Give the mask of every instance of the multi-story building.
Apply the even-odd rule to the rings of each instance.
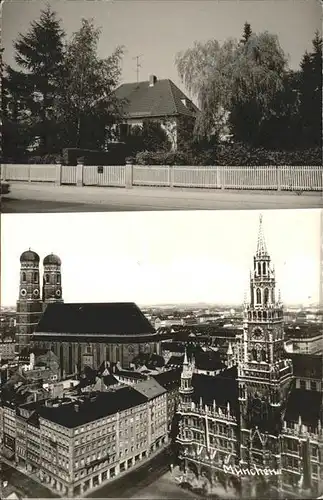
[[[123,386],[114,390],[78,395],[71,395],[56,399],[39,400],[18,406],[11,403],[3,403],[3,425],[1,431],[7,458],[14,460],[26,469],[31,475],[36,474],[39,479],[63,496],[79,496],[133,467],[165,447],[168,441],[167,422],[167,403],[166,390],[153,379],[137,384],[135,388],[128,386]]]
[[[16,356],[16,345],[12,338],[7,338],[6,340],[2,341],[0,341],[0,360],[13,360]]]
[[[314,389],[311,385],[301,386],[299,378],[293,375],[293,361],[287,357],[284,348],[283,310],[280,298],[276,298],[274,271],[271,266],[271,260],[266,247],[260,219],[258,242],[250,279],[250,303],[245,302],[243,331],[233,349],[228,367],[217,376],[212,377],[195,373],[194,364],[185,357],[182,375],[178,413],[180,420],[180,431],[177,439],[180,446],[179,456],[186,475],[190,473],[202,480],[208,489],[221,485],[234,495],[238,492],[246,497],[261,497],[293,494],[296,487],[298,497],[312,497],[323,493],[323,442],[322,419],[322,394],[318,385]]]
[[[290,327],[285,331],[288,335],[288,339],[286,342],[286,350],[289,352],[305,354],[317,354],[321,356],[323,355],[323,344],[322,340],[323,334],[323,329],[322,325],[301,324],[297,326],[297,324],[292,327]]]

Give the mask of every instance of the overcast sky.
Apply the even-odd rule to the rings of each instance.
[[[134,301],[140,305],[203,302],[237,304],[243,303],[244,293],[249,283],[249,274],[256,249],[259,215],[259,211],[177,211],[173,212],[145,212],[37,214],[5,214],[1,216],[1,285],[3,306],[14,305],[18,297],[20,254],[29,247],[37,252],[42,260],[51,251],[62,258],[63,296],[66,302],[101,302]],[[320,210],[275,210],[263,212],[263,226],[268,249],[276,269],[276,275],[283,301],[288,304],[317,302],[319,293]]]
[[[202,41],[215,38],[222,42],[228,37],[241,38],[244,21],[250,22],[254,32],[268,31],[278,35],[282,47],[289,57],[290,66],[294,69],[298,67],[305,50],[311,50],[311,43],[316,29],[321,30],[321,6],[319,0],[195,0],[141,0],[95,0],[91,1],[75,0],[50,0],[51,6],[57,13],[68,36],[79,29],[81,17],[94,18],[96,25],[103,29],[99,47],[99,56],[106,57],[119,45],[124,45],[127,51],[123,63],[123,81],[127,82],[136,81],[136,67],[135,56],[141,55],[140,80],[146,80],[151,73],[160,78],[170,78],[182,88],[174,64],[174,58],[177,52],[191,47],[195,40]],[[5,49],[3,60],[11,65],[14,54],[12,44],[19,34],[27,32],[30,22],[40,17],[40,11],[46,4],[45,0],[29,1],[7,0],[3,6],[2,23],[2,42]]]

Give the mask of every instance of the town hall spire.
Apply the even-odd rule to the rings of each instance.
[[[258,232],[257,249],[256,255],[257,257],[268,256],[265,239],[264,236],[262,218],[262,214],[260,214],[259,219],[259,228]]]

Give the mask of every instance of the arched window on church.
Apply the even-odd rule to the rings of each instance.
[[[262,320],[262,312],[260,311],[258,311],[258,319],[261,320]]]
[[[261,273],[261,263],[258,262],[258,275],[262,274]]]
[[[262,349],[261,354],[261,361],[265,362],[266,360],[266,353],[264,349]]]
[[[38,274],[36,271],[34,274],[34,282],[37,283],[38,283]]]
[[[263,274],[266,275],[266,264],[267,263],[263,262]]]
[[[267,320],[267,312],[265,311],[263,311],[263,320]]]
[[[56,280],[57,284],[61,284],[61,277],[58,273],[57,278],[57,282]]]
[[[50,282],[50,279],[49,274],[46,274],[45,277],[45,282],[48,283]]]
[[[251,351],[251,355],[252,361],[257,361],[257,352],[255,348],[254,347]]]
[[[248,320],[251,320],[251,313],[249,310],[248,315]]]
[[[275,301],[274,293],[274,289],[272,289],[271,292],[271,301],[273,305]]]
[[[268,288],[265,288],[264,293],[264,304],[267,305],[268,303],[269,296],[269,292]]]
[[[253,319],[256,319],[257,318],[257,314],[255,310],[253,313]]]
[[[25,282],[26,280],[26,274],[24,271],[22,274],[22,281]]]
[[[261,290],[258,288],[257,287],[256,294],[256,298],[257,304],[261,304]]]

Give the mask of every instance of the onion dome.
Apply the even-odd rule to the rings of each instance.
[[[52,253],[52,254],[46,256],[43,261],[43,265],[55,265],[59,266],[61,265],[61,261],[59,257],[56,255]]]
[[[39,263],[40,259],[39,255],[35,252],[30,249],[29,250],[22,253],[20,257],[20,262],[28,262]]]

